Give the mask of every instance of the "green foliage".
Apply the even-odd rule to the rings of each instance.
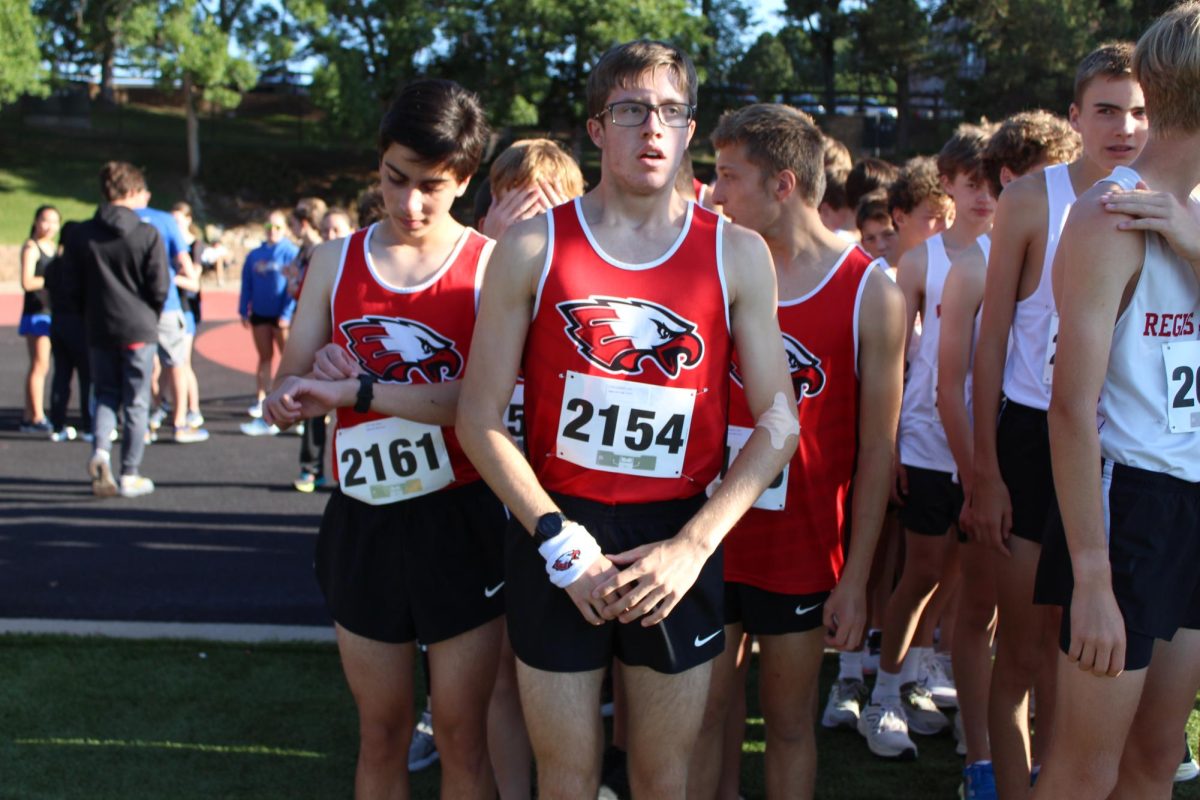
[[[782,42],[776,36],[764,32],[748,50],[734,68],[732,75],[735,82],[749,86],[762,102],[771,101],[774,96],[790,89],[795,77],[791,59]]]
[[[33,15],[24,0],[0,0],[0,105],[11,102],[24,94],[46,95],[47,91],[44,74],[41,66]]]

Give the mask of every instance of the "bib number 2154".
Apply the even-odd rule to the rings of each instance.
[[[567,372],[557,438],[557,456],[567,461],[595,470],[651,477],[675,478],[681,476],[696,394],[695,390],[651,385]]]

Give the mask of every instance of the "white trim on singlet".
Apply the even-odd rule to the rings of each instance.
[[[851,245],[841,252],[836,262],[821,280],[818,285],[800,297],[786,300],[780,300],[778,304],[781,307],[788,307],[800,304],[816,296],[833,278],[843,265],[851,252],[856,249],[857,245]]]
[[[555,225],[553,209],[543,215],[546,221],[547,228],[546,233],[546,253],[542,269],[536,289],[531,319],[536,318],[539,309],[545,283],[548,277],[553,259],[555,242]]]
[[[631,271],[640,271],[650,269],[660,265],[672,257],[682,245],[690,231],[695,203],[688,200],[683,226],[679,234],[674,242],[663,255],[649,262],[639,263],[629,263],[618,260],[606,253],[594,237],[587,222],[582,209],[581,198],[575,198],[574,207],[581,227],[589,243],[597,256],[614,267]]]
[[[723,244],[725,219],[718,214],[715,240],[717,277],[720,285],[724,303],[724,314],[728,333],[732,334],[732,330],[730,314],[730,301],[723,256]]]
[[[478,315],[480,305],[482,285],[486,268],[496,244],[495,240],[489,238],[481,249],[480,256],[476,263],[476,270],[474,284],[474,306],[476,314]]]
[[[349,236],[345,237],[342,246],[337,269],[329,297],[331,326],[336,317],[334,305],[337,293],[343,274],[350,245],[353,238],[353,233]]]
[[[854,354],[854,367],[856,377],[860,377],[859,368],[860,332],[860,312],[863,298],[869,278],[874,272],[876,267],[882,270],[886,262],[880,258],[872,261],[864,272],[856,292],[853,310],[853,319],[852,323]],[[882,274],[887,277],[886,270]]]
[[[381,288],[396,294],[413,294],[427,289],[441,279],[453,265],[468,240],[473,234],[472,229],[465,227],[449,255],[433,274],[419,284],[409,287],[401,287],[393,285],[382,278],[376,269],[369,248],[370,241],[377,228],[378,223],[374,223],[368,230],[363,242],[363,253],[368,272]]]

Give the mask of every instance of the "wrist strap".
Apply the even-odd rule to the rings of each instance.
[[[538,550],[546,562],[546,570],[552,584],[559,588],[566,588],[582,575],[602,554],[599,545],[583,525],[575,522],[567,522],[559,534],[540,545]]]
[[[363,414],[368,413],[373,399],[373,387],[376,380],[375,376],[365,372],[358,375],[359,386],[353,410],[358,413]]]

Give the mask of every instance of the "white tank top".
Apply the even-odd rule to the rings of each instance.
[[[1044,169],[1047,196],[1048,216],[1045,252],[1039,284],[1031,295],[1016,303],[1012,323],[1009,348],[1003,379],[1003,391],[1006,397],[1017,403],[1041,410],[1048,410],[1050,399],[1053,349],[1050,345],[1057,337],[1057,316],[1051,281],[1052,265],[1062,231],[1076,197],[1066,164],[1056,164]]]
[[[936,408],[937,353],[939,342],[942,291],[951,265],[940,233],[926,240],[926,269],[924,306],[921,313],[922,331],[910,363],[904,390],[898,437],[901,464],[950,473],[956,469]]]
[[[1100,439],[1102,456],[1115,462],[1150,471],[1165,473],[1190,482],[1200,482],[1200,386],[1196,385],[1200,366],[1200,283],[1190,265],[1177,256],[1157,233],[1146,232],[1143,265],[1129,304],[1116,322],[1106,376],[1100,399]],[[1116,183],[1128,191],[1141,177],[1128,167],[1117,167],[1105,182]]]

